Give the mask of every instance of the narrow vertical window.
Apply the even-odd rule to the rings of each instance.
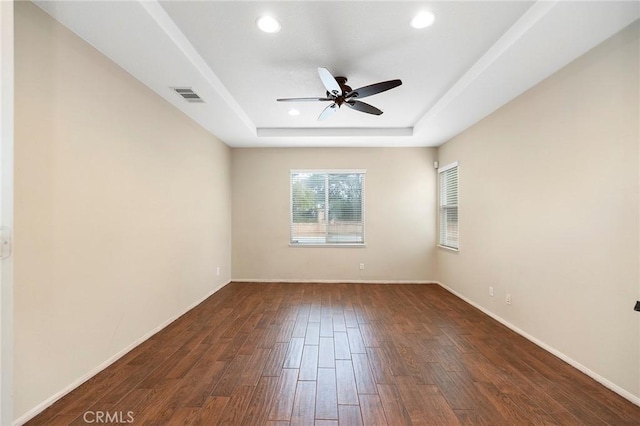
[[[439,245],[449,248],[455,249],[459,248],[458,200],[458,163],[456,162],[438,169],[439,181]]]
[[[306,170],[304,171],[291,171],[290,183],[291,187],[291,244],[302,245],[359,245],[364,244],[364,191],[365,171],[327,171]]]

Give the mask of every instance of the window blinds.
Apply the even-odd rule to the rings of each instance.
[[[446,247],[459,249],[458,207],[458,166],[457,162],[438,169],[439,177],[439,244]]]
[[[364,244],[364,193],[365,171],[319,171],[309,170],[307,171],[291,171],[290,183],[291,187],[291,244],[314,245]]]

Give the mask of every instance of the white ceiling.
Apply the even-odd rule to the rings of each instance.
[[[638,1],[541,2],[525,1],[145,1],[112,2],[106,1],[36,1],[37,5],[208,130],[232,147],[301,146],[438,146],[637,19],[640,15]],[[353,88],[391,79],[401,79],[404,85],[365,100],[385,112],[377,117],[344,108],[324,122],[316,119],[327,103],[278,103],[275,98],[324,96],[325,90],[315,70],[320,66],[328,68],[335,76],[346,76]],[[264,13],[278,18],[283,28],[278,34],[263,34],[254,23]],[[409,21],[420,9],[435,13],[435,25],[421,30],[410,28]],[[206,102],[189,104],[169,88],[191,86]],[[287,112],[293,106],[302,113],[292,118]]]

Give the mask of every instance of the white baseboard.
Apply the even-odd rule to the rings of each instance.
[[[319,280],[315,279],[311,280],[307,279],[232,279],[232,282],[243,283],[300,283],[307,284],[305,283],[332,284],[342,283],[357,284],[433,284],[438,284],[436,281],[430,280],[425,281],[421,280]]]
[[[463,300],[484,313],[538,346],[554,355],[598,382],[636,405],[640,406],[640,397],[629,392],[612,382],[596,373],[568,356],[524,331],[502,318],[476,303],[444,284],[436,281],[435,283],[459,298]]]
[[[117,353],[70,384],[21,416],[13,422],[14,426],[22,425],[32,419],[54,403],[112,364],[139,345],[166,327],[180,317],[204,301],[212,295],[230,283],[230,281],[219,285],[203,297],[190,305],[179,314],[172,317],[154,329],[145,334]]]

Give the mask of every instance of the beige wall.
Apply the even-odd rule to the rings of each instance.
[[[633,395],[640,398],[640,315],[631,309],[640,295],[639,258],[639,60],[638,23],[593,50],[441,147],[438,152],[440,164],[459,161],[460,191],[460,252],[456,253],[439,249],[437,256],[440,280],[451,288]],[[505,304],[505,293],[511,293],[513,300],[511,307]],[[489,297],[488,286],[495,287],[495,297]]]
[[[150,332],[230,280],[230,149],[32,4],[16,2],[15,113],[15,416],[20,417]],[[216,277],[216,266],[221,266],[221,275]]]
[[[434,279],[435,234],[435,172],[433,168],[435,148],[360,148],[292,149],[233,149],[232,157],[233,205],[233,279],[300,280],[399,280],[422,281]],[[318,248],[289,246],[290,202],[290,169],[366,169],[365,192],[365,248]],[[365,263],[365,271],[359,271],[359,263]]]

